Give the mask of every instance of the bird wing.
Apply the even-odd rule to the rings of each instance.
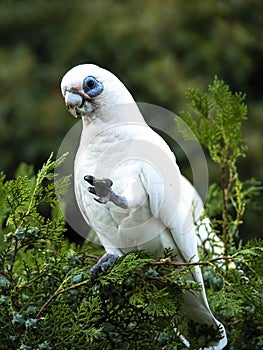
[[[150,166],[146,164],[142,171],[141,178],[144,186],[149,198],[149,204],[151,209],[152,215],[159,218],[167,229],[167,231],[161,234],[161,239],[163,244],[163,248],[171,248],[179,253],[177,257],[179,261],[190,262],[195,262],[199,260],[197,248],[197,240],[194,223],[192,209],[189,205],[190,202],[188,197],[192,191],[189,182],[181,175],[176,162],[171,160],[168,169],[165,169],[163,180],[165,183],[163,184],[160,175],[154,174],[154,169]],[[202,288],[201,292],[186,292],[184,298],[184,307],[187,317],[197,323],[205,323],[215,327],[220,324],[215,318],[211,312],[206,297],[201,270],[199,266],[195,266],[192,273],[193,280],[200,284]]]
[[[162,175],[156,173],[152,167],[147,164],[146,163],[142,170],[141,179],[149,199],[149,203],[152,215],[160,220],[169,231],[172,238],[173,242],[177,247],[181,256],[185,262],[194,261],[198,261],[197,242],[193,217],[192,208],[188,205],[190,201],[187,197],[189,194],[189,188],[184,180],[183,176],[179,173],[179,169],[176,164],[172,165],[169,169],[164,169],[164,176],[160,177]],[[173,173],[170,171],[174,169]]]

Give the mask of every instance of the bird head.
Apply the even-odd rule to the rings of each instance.
[[[98,116],[101,108],[119,104],[134,103],[134,100],[124,85],[114,74],[94,64],[83,64],[74,67],[67,72],[62,79],[61,84],[61,91],[68,109],[71,114],[76,117],[89,117],[93,119]]]

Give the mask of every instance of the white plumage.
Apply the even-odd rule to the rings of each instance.
[[[111,73],[95,65],[87,64],[74,67],[62,78],[61,89],[68,109],[73,115],[82,117],[83,123],[83,129],[80,144],[76,157],[74,171],[76,199],[84,218],[95,231],[107,252],[118,256],[134,249],[143,249],[157,252],[161,256],[164,248],[173,248],[177,256],[178,261],[198,261],[197,242],[193,216],[198,219],[203,209],[202,201],[192,186],[181,174],[174,155],[163,139],[146,124],[133,98],[121,81]],[[193,273],[193,277],[203,288],[202,292],[186,293],[184,299],[184,307],[187,317],[194,322],[207,324],[215,327],[220,326],[224,336],[219,343],[212,343],[208,349],[223,349],[227,342],[224,328],[220,322],[216,320],[210,310],[206,297],[200,268],[196,267]],[[88,192],[88,185],[84,178],[87,174],[99,179],[104,178],[112,179],[112,191],[126,200],[128,204],[127,208],[123,208],[110,201],[105,204],[94,201],[94,194]]]

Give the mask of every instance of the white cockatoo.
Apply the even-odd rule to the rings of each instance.
[[[116,258],[131,250],[142,249],[155,252],[161,257],[165,248],[172,248],[179,262],[198,262],[197,240],[194,222],[198,219],[203,209],[202,201],[193,187],[181,174],[174,155],[164,140],[147,125],[134,99],[121,81],[112,73],[93,64],[83,64],[73,68],[66,73],[61,82],[61,89],[67,108],[73,116],[82,118],[83,128],[79,146],[74,165],[74,183],[76,199],[81,212],[87,223],[94,229],[107,252],[91,270],[92,278],[100,271],[104,271],[113,264]],[[206,349],[222,350],[227,343],[225,328],[214,316],[209,308],[200,267],[196,266],[193,272],[193,279],[201,285],[203,291],[186,292],[184,296],[184,308],[187,319],[196,323],[220,328],[222,337],[219,341],[212,341]]]

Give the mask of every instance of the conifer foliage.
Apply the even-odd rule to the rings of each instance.
[[[51,156],[36,175],[31,166],[21,165],[14,180],[6,180],[3,173],[0,177],[0,199],[1,203],[0,222],[0,306],[1,310],[0,325],[0,349],[29,350],[102,349],[106,350],[125,349],[182,349],[186,349],[173,328],[188,332],[191,345],[190,349],[197,349],[196,336],[203,330],[186,325],[181,304],[183,293],[187,290],[196,290],[200,287],[189,278],[194,263],[176,264],[172,251],[164,251],[165,259],[158,261],[155,256],[143,251],[133,251],[119,258],[107,274],[99,275],[96,280],[90,280],[89,269],[103,252],[101,248],[86,242],[80,247],[64,239],[65,222],[58,208],[53,179],[55,169],[63,160],[65,156],[54,162]],[[237,163],[239,157],[244,157],[246,148],[241,135],[242,121],[247,117],[243,94],[231,92],[226,84],[216,78],[207,93],[197,90],[190,90],[188,96],[191,101],[192,112],[182,112],[181,117],[190,126],[201,143],[206,146],[212,159],[219,166],[221,181],[210,186],[206,210],[212,220],[214,228],[225,244],[225,253],[221,256],[214,257],[201,254],[201,262],[209,302],[213,312],[227,328],[229,343],[227,349],[263,350],[263,309],[262,305],[263,269],[263,242],[253,240],[244,245],[238,240],[238,230],[243,220],[246,207],[261,188],[256,180],[244,182],[239,179]],[[62,195],[69,186],[70,177],[63,177],[56,184],[57,194]],[[207,339],[218,336],[212,328],[208,335],[205,329]],[[179,127],[185,135],[189,136],[181,123]]]

